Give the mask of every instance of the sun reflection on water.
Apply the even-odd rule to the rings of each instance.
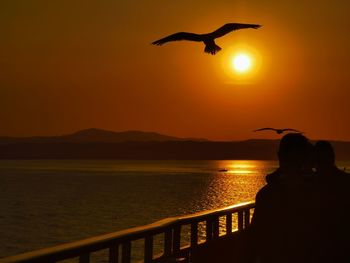
[[[222,172],[224,169],[226,173],[233,174],[251,174],[258,173],[261,167],[261,161],[243,160],[236,160],[234,161],[220,161],[219,164],[221,168]]]
[[[202,196],[197,196],[197,199],[201,206],[205,203],[205,207],[218,208],[242,202],[253,200],[257,192],[265,183],[265,176],[276,168],[276,163],[272,162],[253,160],[223,160],[221,161],[215,161],[213,168],[216,170],[207,182],[208,184],[205,189],[203,188]],[[220,235],[226,234],[226,220],[223,216],[219,220],[220,230],[219,228]],[[205,225],[199,225],[199,237],[200,241],[205,241]],[[236,214],[232,215],[233,228],[235,231],[238,227],[238,219]]]
[[[237,174],[250,174],[254,172],[250,170],[239,169],[236,169],[234,170],[229,170],[228,173]]]
[[[265,161],[253,160],[222,160],[220,161],[216,161],[215,165],[216,171],[211,179],[207,188],[203,193],[203,201],[207,202],[209,206],[215,208],[245,201],[253,200],[257,192],[265,183],[265,176],[274,170],[275,163],[270,163]]]

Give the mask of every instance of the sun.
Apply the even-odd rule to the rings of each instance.
[[[264,60],[262,54],[262,50],[258,50],[257,48],[240,43],[239,43],[224,50],[222,54],[221,61],[221,67],[218,67],[223,76],[226,83],[234,84],[243,85],[251,84],[261,80],[265,69],[264,65],[266,60]]]
[[[239,53],[232,57],[232,68],[235,72],[240,73],[245,73],[249,71],[252,67],[252,60],[250,56],[248,54],[244,53]]]

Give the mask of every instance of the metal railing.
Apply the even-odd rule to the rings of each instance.
[[[131,263],[132,242],[139,240],[143,240],[143,262],[147,263],[166,262],[174,262],[181,259],[186,262],[190,262],[191,251],[200,246],[211,241],[233,233],[242,230],[250,224],[251,212],[255,205],[255,202],[247,202],[223,208],[206,211],[184,216],[167,218],[148,225],[128,229],[69,243],[17,255],[1,259],[0,262],[5,263],[34,262],[32,263],[44,262],[51,263],[73,258],[77,258],[79,263],[90,263],[92,253],[103,250],[108,251],[107,258],[107,262],[112,263]],[[159,234],[163,235],[163,253],[154,255],[154,237]],[[180,245],[183,244],[181,228],[188,227],[189,244],[185,246]],[[201,229],[203,233],[204,238],[200,241],[199,228],[200,224],[206,226]],[[237,227],[233,228],[233,223],[237,223]],[[220,231],[222,227],[224,231]]]

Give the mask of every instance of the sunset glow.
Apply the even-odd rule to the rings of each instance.
[[[350,45],[349,22],[350,1],[269,1],[265,0],[177,1],[78,0],[74,1],[14,1],[0,1],[0,124],[0,243],[0,262],[106,262],[228,262],[232,261],[252,263],[297,262],[350,262],[350,254],[344,241],[350,238],[350,121]]]
[[[55,136],[93,127],[114,131],[136,130],[143,131],[152,131],[179,137],[204,138],[211,140],[243,140],[257,137],[277,139],[281,137],[273,133],[251,133],[254,129],[268,125],[279,127],[294,127],[307,132],[309,137],[339,140],[350,140],[350,125],[344,119],[350,112],[348,105],[349,89],[350,54],[349,49],[350,39],[344,21],[348,21],[350,2],[344,1],[340,3],[324,2],[321,6],[309,1],[298,2],[282,1],[270,3],[262,1],[223,1],[216,5],[209,1],[187,1],[140,2],[136,5],[131,1],[78,1],[73,4],[68,1],[55,1],[55,5],[42,5],[40,1],[5,1],[0,10],[4,34],[0,44],[2,52],[0,64],[1,69],[0,102],[1,136]],[[212,32],[224,23],[260,23],[262,28],[238,30],[216,39],[216,43],[222,50],[215,55],[209,55],[204,52],[205,45],[201,42],[183,41],[169,43],[161,47],[152,45],[153,41],[176,32],[190,32],[201,34]],[[311,15],[304,10],[313,10]]]

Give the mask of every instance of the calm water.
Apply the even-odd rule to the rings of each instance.
[[[0,257],[49,246],[153,222],[162,218],[231,205],[240,202],[254,199],[256,193],[265,183],[264,176],[276,168],[276,162],[268,161],[113,161],[67,160],[5,161],[1,160],[0,168]],[[217,172],[224,167],[228,172]]]

